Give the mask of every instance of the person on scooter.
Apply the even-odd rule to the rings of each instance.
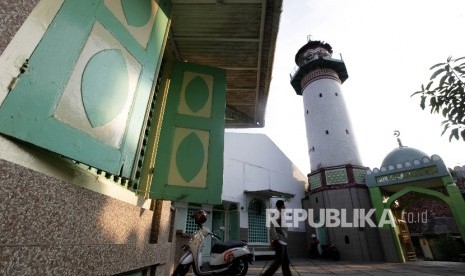
[[[290,265],[287,248],[287,238],[288,234],[287,227],[283,226],[281,220],[281,214],[277,220],[279,226],[275,227],[273,223],[271,223],[269,232],[270,234],[271,244],[275,251],[275,255],[273,263],[270,266],[262,275],[265,276],[270,276],[274,274],[278,269],[281,265],[283,276],[292,276],[290,269]],[[280,214],[284,213],[285,205],[283,200],[278,200],[276,203],[276,207]]]

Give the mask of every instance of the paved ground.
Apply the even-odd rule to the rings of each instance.
[[[385,276],[401,276],[420,275],[424,276],[441,275],[465,275],[465,263],[451,262],[420,261],[405,263],[359,263],[347,261],[340,261],[336,262],[305,259],[296,259],[291,261],[291,269],[294,276],[321,275],[329,276],[330,275],[362,275]],[[271,261],[256,261],[249,269],[248,275],[259,275],[269,266]],[[280,270],[274,275],[282,275]]]
[[[347,261],[337,261],[339,262],[304,259],[291,259],[291,269],[294,276],[305,276],[310,275],[314,276],[347,275],[355,275],[390,276],[404,276],[419,275],[423,276],[442,275],[465,275],[465,263],[461,262],[447,262],[425,261],[420,261],[405,263],[359,263]],[[262,260],[254,262],[249,268],[247,275],[260,275],[270,264],[272,260]],[[283,275],[279,269],[275,276]],[[189,273],[190,276],[195,274]]]

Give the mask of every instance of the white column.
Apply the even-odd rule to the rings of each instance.
[[[351,124],[350,118],[346,108],[341,88],[341,82],[336,72],[330,69],[317,69],[308,73],[302,80],[304,108],[311,171],[324,167],[350,164],[355,165],[361,165],[360,159],[353,130]]]

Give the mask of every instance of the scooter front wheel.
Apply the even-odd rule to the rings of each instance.
[[[230,268],[228,272],[228,276],[244,276],[247,274],[248,268],[248,261],[244,258],[238,258],[240,259],[236,259],[233,264]]]
[[[173,276],[185,276],[189,271],[190,264],[186,265],[179,264],[174,271],[172,275]]]

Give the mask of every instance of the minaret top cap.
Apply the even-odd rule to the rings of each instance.
[[[299,49],[295,56],[295,61],[298,66],[299,64],[299,59],[302,54],[311,49],[322,48],[326,49],[331,55],[333,53],[331,45],[322,41],[315,41],[309,40],[306,44]]]

